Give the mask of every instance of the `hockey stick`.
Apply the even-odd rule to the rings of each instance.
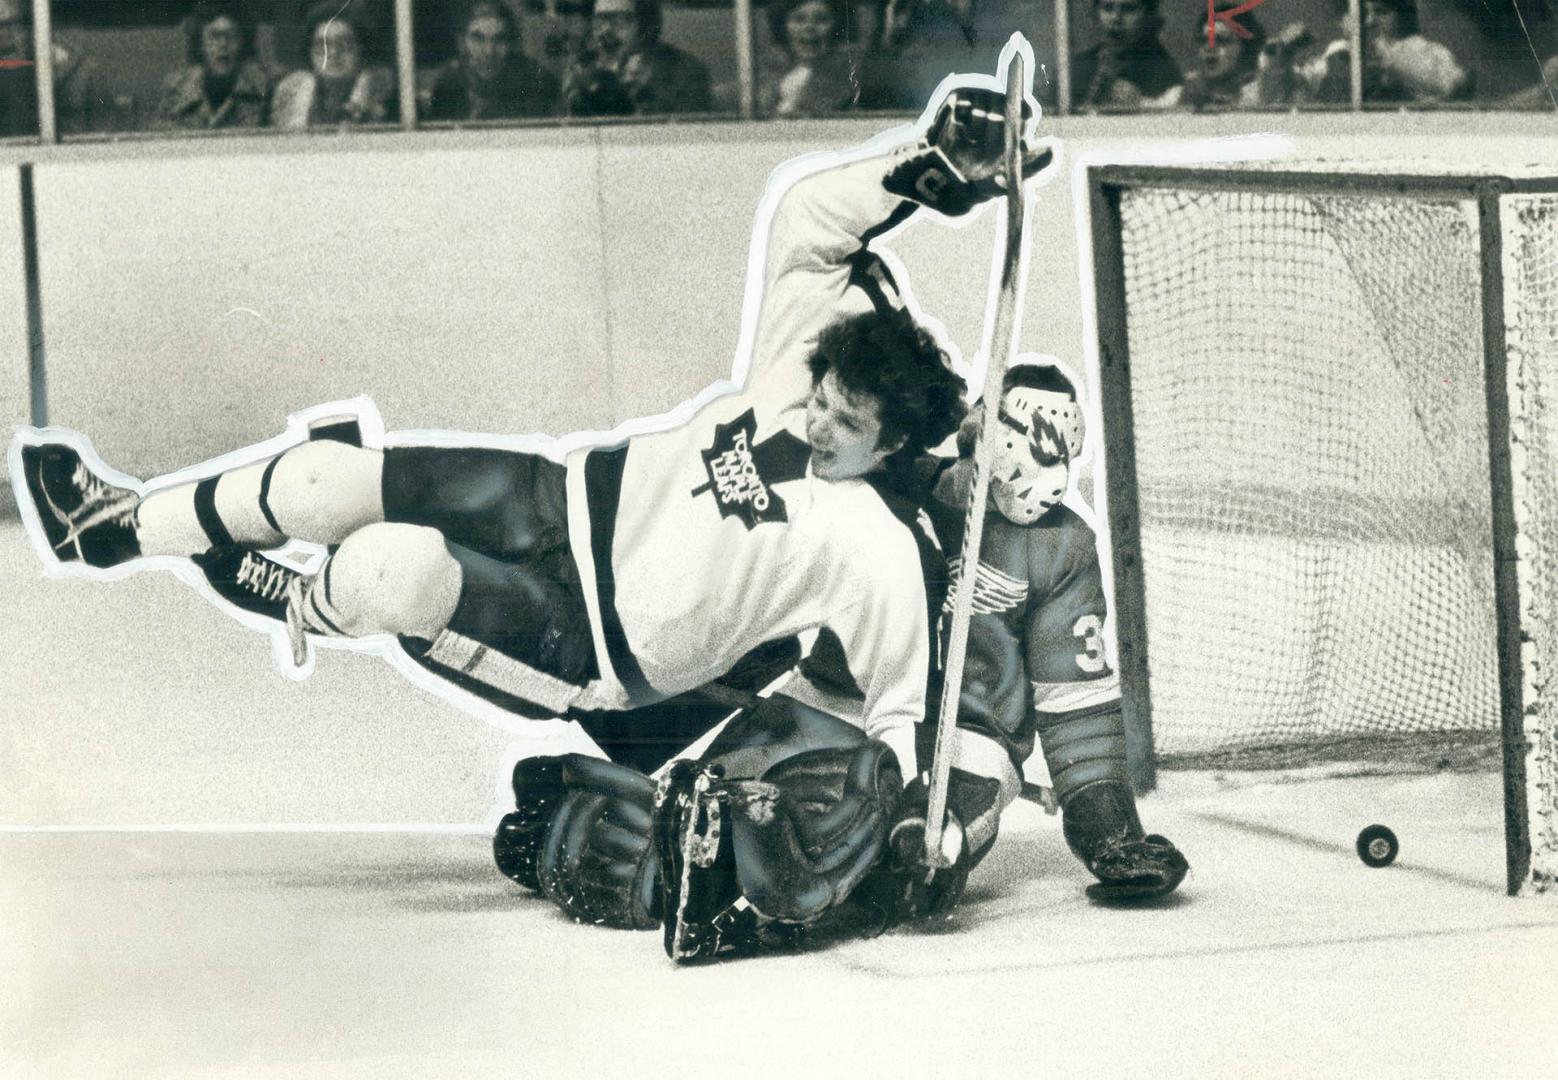
[[[955,586],[942,694],[930,778],[925,834],[925,855],[928,867],[946,866],[940,851],[944,829],[954,735],[958,711],[988,494],[993,449],[999,434],[999,404],[1004,374],[1011,348],[1015,320],[1024,218],[1023,164],[1022,157],[1023,93],[1027,79],[1022,54],[1013,53],[1008,66],[1005,105],[1005,147],[1003,170],[1006,186],[1006,224],[1002,265],[995,310],[994,325],[981,399],[984,404],[983,421],[973,457],[975,471],[970,492],[962,550],[962,569]]]

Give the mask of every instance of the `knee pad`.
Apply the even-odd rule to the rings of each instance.
[[[1040,716],[1038,735],[1051,776],[1057,801],[1064,805],[1073,793],[1090,784],[1105,780],[1121,782],[1129,786],[1129,775],[1126,768],[1126,746],[1123,716],[1117,701],[1095,709]]]
[[[576,921],[625,929],[649,929],[659,925],[659,858],[652,841],[654,784],[646,775],[601,759],[572,754],[561,757],[563,794],[549,824],[539,857],[538,876],[542,892]]]
[[[261,487],[261,503],[267,516],[284,535],[329,545],[341,543],[351,534],[384,518],[382,491],[383,454],[331,438],[324,438],[298,445],[280,455],[268,469]]]
[[[904,782],[892,752],[880,742],[866,741],[855,747],[806,750],[771,766],[759,779],[778,790],[771,814],[758,821],[750,814],[734,814],[731,829],[735,862],[742,893],[761,915],[792,922],[810,922],[844,901],[881,857],[891,813]]]
[[[446,627],[458,603],[462,584],[462,572],[437,529],[394,523],[377,523],[357,530],[344,540],[311,587],[311,598],[342,633],[356,637],[378,634],[404,635],[430,640]]]

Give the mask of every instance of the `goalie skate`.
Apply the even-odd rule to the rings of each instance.
[[[1101,880],[1088,886],[1085,891],[1091,899],[1104,903],[1143,901],[1165,896],[1174,891],[1184,879],[1189,869],[1187,858],[1168,840],[1159,834],[1150,834],[1139,840],[1127,840],[1110,846],[1089,862],[1089,869]]]
[[[745,814],[758,823],[772,817],[779,792],[775,786],[757,781],[724,781],[718,766],[703,770],[686,760],[674,762],[657,786],[653,832],[660,856],[665,952],[676,963],[689,963],[748,954],[768,945],[769,936],[761,932],[762,918],[742,895],[737,875],[728,818],[733,813]]]

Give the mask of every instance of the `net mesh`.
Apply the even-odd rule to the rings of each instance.
[[[1558,677],[1558,559],[1551,557],[1558,542],[1558,196],[1511,196],[1503,199],[1505,308],[1516,543],[1522,634],[1522,693],[1524,710],[1526,785],[1532,847],[1532,879],[1538,889],[1558,885]]]
[[[1318,757],[1402,759],[1412,748],[1440,759],[1481,750],[1496,760],[1499,720],[1478,230],[1475,204],[1455,199],[1146,188],[1122,191],[1121,217],[1154,735],[1161,765],[1292,764]]]

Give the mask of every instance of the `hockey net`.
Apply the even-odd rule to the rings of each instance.
[[[1292,767],[1327,761],[1499,768],[1505,756],[1501,690],[1484,312],[1503,290],[1519,547],[1520,614],[1533,829],[1555,854],[1554,708],[1546,674],[1558,668],[1558,196],[1490,193],[1487,183],[1404,185],[1382,178],[1284,178],[1272,172],[1176,175],[1133,169],[1114,187],[1103,259],[1117,259],[1116,290],[1100,288],[1099,327],[1118,326],[1127,363],[1105,356],[1105,425],[1122,406],[1109,401],[1109,365],[1128,371],[1130,454],[1153,747],[1161,767]],[[1489,198],[1499,202],[1504,266],[1483,259],[1482,218]],[[1112,517],[1117,452],[1110,453]]]

